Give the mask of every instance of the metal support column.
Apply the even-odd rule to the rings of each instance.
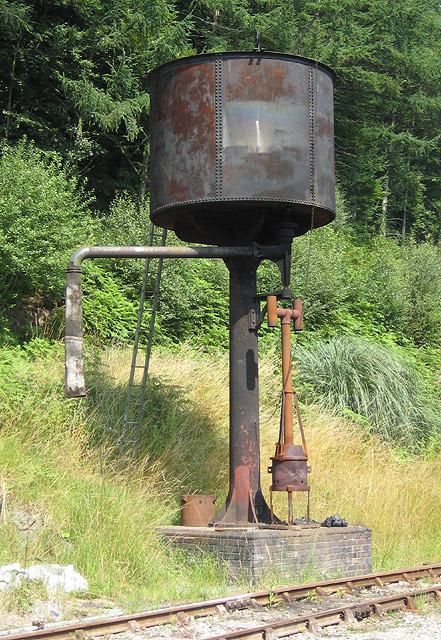
[[[250,317],[255,305],[256,293],[256,273],[259,262],[251,258],[226,260],[230,275],[230,372],[229,376],[230,388],[230,450],[229,493],[224,506],[214,519],[214,523],[233,524],[271,522],[270,510],[262,494],[260,482],[259,386],[258,375],[258,341],[256,328],[251,328]]]

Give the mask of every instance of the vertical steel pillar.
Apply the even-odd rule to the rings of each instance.
[[[230,371],[229,376],[230,390],[230,453],[229,492],[224,506],[214,519],[214,523],[237,524],[264,522],[271,522],[270,510],[262,494],[260,482],[259,388],[258,373],[258,346],[257,329],[250,327],[251,310],[254,309],[256,293],[256,273],[259,262],[251,258],[226,260],[230,275],[230,297],[229,301],[230,321]]]

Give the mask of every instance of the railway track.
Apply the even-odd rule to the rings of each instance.
[[[295,586],[283,586],[278,588],[235,595],[223,598],[112,618],[85,620],[58,626],[51,625],[46,628],[7,634],[2,633],[0,637],[15,640],[35,639],[42,640],[66,639],[75,635],[79,637],[96,637],[130,631],[138,631],[172,623],[184,624],[190,620],[217,614],[223,615],[245,609],[262,610],[265,606],[268,611],[279,605],[284,605],[284,617],[256,626],[211,636],[205,636],[205,640],[261,639],[268,640],[285,637],[308,630],[317,633],[324,627],[373,615],[382,616],[385,612],[403,608],[416,609],[415,598],[438,598],[441,602],[441,563],[400,571],[393,571]],[[409,585],[404,592],[386,593],[373,598],[372,588],[385,591],[390,586],[400,582]],[[299,611],[299,602],[320,602],[319,608],[306,614]],[[351,602],[344,601],[336,607],[332,595],[345,593],[353,597]],[[423,588],[417,588],[416,582],[424,580],[435,583]],[[296,616],[288,613],[294,608],[298,608]]]
[[[441,585],[422,589],[415,589],[391,596],[385,596],[341,607],[325,609],[314,613],[301,616],[295,616],[254,627],[208,636],[203,640],[274,640],[309,631],[319,635],[324,627],[337,625],[343,623],[350,623],[373,615],[380,618],[388,612],[403,609],[416,610],[415,598],[428,597],[441,598]]]

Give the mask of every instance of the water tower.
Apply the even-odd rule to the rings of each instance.
[[[232,247],[271,247],[282,276],[282,289],[278,297],[289,298],[291,243],[293,238],[332,221],[335,216],[333,118],[333,72],[326,66],[305,58],[286,54],[255,51],[197,55],[167,63],[154,70],[150,79],[151,103],[151,219],[155,224],[172,230],[184,241]],[[232,524],[270,522],[271,516],[260,487],[258,356],[257,333],[261,320],[260,302],[256,289],[256,272],[262,257],[256,256],[226,259],[230,281],[230,486],[226,504],[214,521]],[[289,473],[284,486],[298,486],[290,477],[294,450],[279,451],[280,460],[272,462],[279,475]]]
[[[271,465],[272,491],[286,491],[289,499],[293,491],[307,490],[306,444],[294,445],[292,429],[293,397],[290,370],[290,324],[300,330],[303,320],[301,302],[295,299],[291,305],[278,306],[278,299],[290,300],[291,245],[294,238],[333,220],[335,213],[333,139],[333,72],[327,66],[300,56],[254,50],[250,52],[213,53],[184,58],[159,66],[150,76],[151,106],[151,219],[156,225],[173,230],[185,242],[201,243],[205,246],[157,247],[148,246],[82,247],[71,258],[67,272],[66,309],[66,388],[68,397],[85,396],[81,286],[81,262],[87,258],[223,258],[230,272],[230,459],[229,490],[225,505],[208,526],[161,527],[161,533],[186,550],[209,550],[228,563],[230,574],[258,580],[268,568],[287,573],[313,567],[317,572],[337,572],[346,577],[371,571],[371,530],[362,525],[336,530],[291,526],[292,512],[285,524],[275,519],[262,494],[260,479],[258,361],[257,333],[266,313],[270,327],[281,321],[283,385],[282,417],[279,438]],[[281,290],[260,296],[256,290],[256,273],[261,260],[273,260],[281,270]]]
[[[332,221],[335,214],[333,132],[333,72],[327,66],[303,57],[255,50],[251,52],[235,52],[198,55],[169,62],[155,69],[150,76],[151,109],[151,219],[156,225],[173,230],[184,241],[218,246],[188,247],[83,247],[73,255],[67,270],[66,310],[66,390],[69,397],[85,395],[81,285],[81,263],[86,258],[207,257],[224,259],[230,274],[230,484],[226,504],[213,521],[231,525],[270,523],[273,519],[261,490],[260,477],[258,356],[257,333],[265,313],[256,290],[256,271],[262,259],[272,260],[280,268],[282,288],[268,299],[272,326],[283,314],[286,325],[293,320],[298,329],[302,324],[302,310],[296,302],[290,316],[276,309],[277,298],[290,299],[291,246],[293,238]],[[272,462],[273,490],[306,490],[306,448],[292,442],[292,393],[284,379],[285,431]]]

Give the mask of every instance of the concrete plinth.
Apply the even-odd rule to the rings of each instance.
[[[279,578],[293,578],[303,575],[309,575],[314,578],[349,577],[371,573],[372,569],[372,555],[371,530],[363,525],[330,528],[301,525],[283,529],[258,528],[230,529],[218,529],[211,527],[186,527],[180,526],[160,527],[157,531],[173,543],[176,548],[184,550],[194,557],[201,553],[209,553],[215,556],[221,563],[226,565],[229,577],[233,579],[241,578],[252,582],[256,582],[270,572]]]

